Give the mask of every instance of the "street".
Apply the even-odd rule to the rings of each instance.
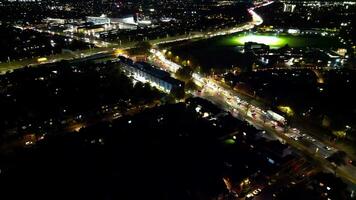
[[[246,121],[258,129],[262,129],[273,135],[297,149],[312,157],[316,160],[322,163],[322,164],[326,170],[339,175],[353,183],[356,183],[356,169],[354,166],[348,165],[336,168],[334,164],[325,159],[329,157],[338,150],[325,144],[324,143],[311,136],[302,133],[296,128],[290,128],[282,127],[274,120],[269,117],[266,110],[264,110],[248,102],[235,91],[227,88],[222,84],[210,77],[204,77],[197,73],[193,73],[192,78],[195,83],[203,89],[199,92],[193,91],[192,94],[208,100],[215,104],[225,111],[229,112],[234,116]],[[159,66],[168,71],[174,73],[177,68],[177,64],[172,62],[165,58],[161,52],[157,50],[150,51],[155,54],[159,62],[154,62]]]

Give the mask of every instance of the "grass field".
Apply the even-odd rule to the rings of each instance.
[[[180,42],[168,45],[160,48],[168,48],[172,53],[172,55],[180,57],[180,61],[189,60],[196,66],[200,66],[205,69],[205,71],[212,69],[220,69],[229,68],[232,66],[241,66],[245,64],[246,58],[240,51],[245,42],[249,42],[250,41],[260,43],[264,43],[274,48],[279,48],[288,44],[290,47],[301,48],[305,48],[309,47],[327,49],[334,47],[342,47],[337,38],[335,37],[324,37],[313,35],[295,36],[287,34],[281,34],[277,35],[273,34],[252,33],[246,32],[230,35],[220,36],[208,39],[202,40]]]
[[[297,47],[301,48],[306,47],[325,48],[336,47],[341,46],[337,39],[332,37],[310,36],[311,35],[305,36],[296,36],[285,34],[276,35],[272,34],[264,34],[246,33],[242,33],[237,35],[231,35],[223,38],[217,43],[218,45],[235,46],[242,46],[246,42],[252,42],[263,43],[272,47],[282,47],[288,44],[291,47]]]

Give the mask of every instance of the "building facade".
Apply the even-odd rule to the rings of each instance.
[[[168,93],[179,90],[184,90],[184,82],[178,80],[171,77],[169,73],[165,71],[156,68],[150,64],[145,62],[134,62],[130,59],[126,58],[122,56],[119,56],[119,61],[121,66],[123,70],[127,75],[132,77],[136,80],[144,83],[148,83],[155,87]]]

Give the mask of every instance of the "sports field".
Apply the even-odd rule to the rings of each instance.
[[[301,48],[306,47],[323,48],[338,47],[340,44],[337,39],[332,37],[310,36],[311,35],[305,36],[296,36],[285,34],[279,34],[281,35],[273,34],[267,34],[245,33],[241,33],[237,35],[232,35],[224,37],[219,41],[215,41],[220,45],[233,46],[242,46],[246,42],[252,42],[263,43],[272,47],[282,47],[288,45],[291,47],[299,47]]]
[[[222,69],[231,68],[231,66],[245,66],[249,59],[242,52],[244,43],[249,42],[254,42],[267,44],[272,48],[279,48],[287,45],[294,48],[315,48],[326,49],[342,47],[337,37],[322,37],[319,35],[302,35],[296,36],[288,34],[260,33],[245,32],[236,34],[222,36],[201,40],[180,42],[164,46],[163,48],[169,49],[172,58],[172,56],[179,58],[176,62],[180,62],[188,60],[195,66],[200,66],[202,70],[207,71],[211,69]]]

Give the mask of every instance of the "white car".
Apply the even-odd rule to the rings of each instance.
[[[262,190],[259,188],[257,189],[256,189],[252,192],[254,195],[258,195]]]
[[[327,146],[325,146],[325,150],[326,148],[329,152],[330,151],[334,148]]]

